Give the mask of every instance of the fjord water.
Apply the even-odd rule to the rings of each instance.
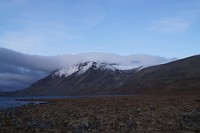
[[[11,108],[16,107],[17,107],[31,103],[35,104],[44,103],[43,101],[28,101],[18,100],[24,98],[22,97],[0,97],[0,110],[3,109]]]
[[[15,97],[0,97],[0,109],[10,108],[20,106],[26,104],[28,103],[25,101],[16,101],[17,98]]]
[[[111,97],[115,96],[113,97],[122,96],[136,96],[134,95],[86,95],[82,96],[36,96],[26,97],[28,96],[20,97],[0,97],[0,110],[2,109],[6,109],[11,108],[18,107],[32,103],[35,104],[48,103],[44,101],[40,101],[41,99],[45,99],[60,98],[87,98],[104,97],[108,97],[113,96]],[[27,99],[33,99],[35,100],[30,100],[30,101]]]
[[[40,99],[44,99],[59,98],[77,98],[82,96],[33,96],[31,97],[0,97],[0,110],[3,109],[18,107],[20,107],[20,106],[32,103],[34,104],[47,103],[44,101],[40,101]],[[34,101],[30,101],[27,99],[34,99]]]

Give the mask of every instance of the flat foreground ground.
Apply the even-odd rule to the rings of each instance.
[[[194,95],[165,96],[123,96],[107,97],[87,98],[65,99],[45,99],[49,102],[46,104],[41,104],[37,105],[31,104],[25,106],[4,111],[0,111],[0,132],[58,132],[56,133],[65,132],[110,132],[112,133],[119,132],[154,133],[171,133],[175,132],[180,133],[185,133],[200,132],[200,94]]]

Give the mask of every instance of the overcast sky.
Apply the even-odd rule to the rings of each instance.
[[[199,42],[200,42],[200,0],[0,0],[0,47],[8,48],[29,54],[36,54],[49,56],[69,53],[102,52],[124,55],[137,54],[144,54],[157,55],[167,57],[176,57],[180,58],[196,54],[199,54],[200,48]]]

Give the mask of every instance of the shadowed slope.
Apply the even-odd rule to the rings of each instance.
[[[172,62],[162,65],[154,66],[146,68],[133,75],[123,88],[119,89],[118,91],[124,93],[122,92],[133,93],[158,93],[162,94],[167,93],[183,93],[188,92],[186,93],[199,92],[200,94],[200,55],[196,55],[198,56],[194,56],[176,61]]]

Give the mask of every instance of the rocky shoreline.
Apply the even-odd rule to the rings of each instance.
[[[44,104],[29,104],[24,106],[0,111],[0,133],[19,132],[31,132],[58,132],[56,133],[65,132],[109,132],[113,133],[118,132],[125,133],[123,132],[144,133],[142,132],[151,133],[161,133],[159,132],[165,133],[178,132],[187,133],[200,132],[200,94],[193,95],[161,96],[127,96],[87,98],[55,99],[39,99],[48,102]]]

